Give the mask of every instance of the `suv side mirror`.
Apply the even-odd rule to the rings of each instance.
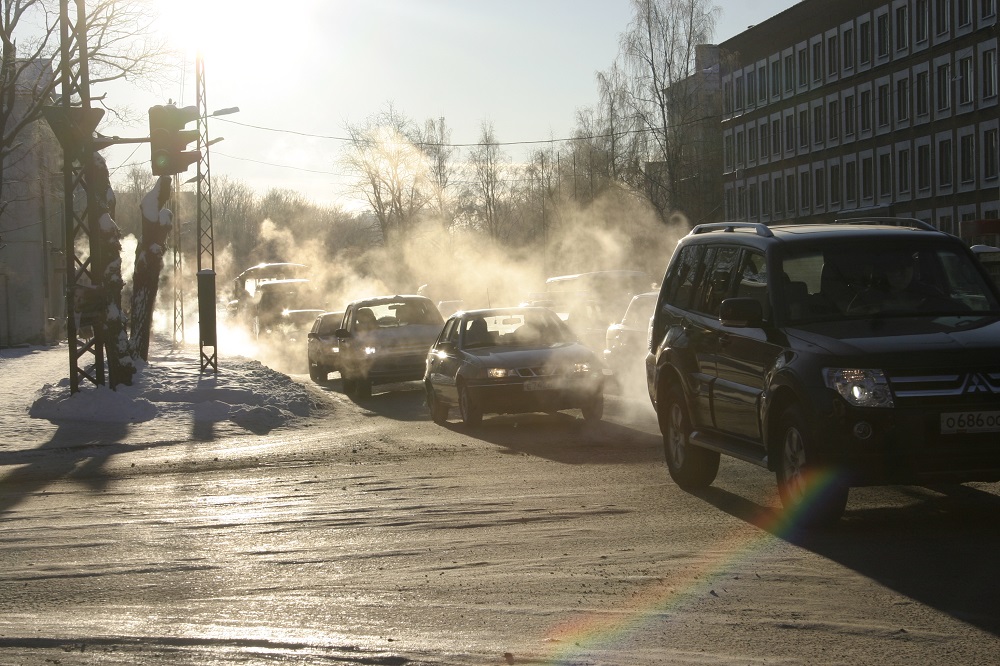
[[[338,328],[334,333],[335,337],[340,338],[347,338],[351,337],[351,333],[345,328]]]
[[[743,328],[756,328],[762,326],[763,316],[763,310],[760,302],[753,298],[741,297],[736,297],[723,300],[720,306],[719,319],[724,326]]]

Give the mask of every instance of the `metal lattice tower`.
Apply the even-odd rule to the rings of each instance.
[[[173,330],[172,345],[176,347],[185,343],[184,305],[183,290],[183,264],[181,246],[181,233],[179,221],[179,216],[175,215],[172,226],[172,245],[173,267],[172,281],[173,289]],[[179,179],[175,174],[171,190],[171,201],[167,204],[170,210],[177,211],[177,204],[180,198],[178,194]]]
[[[75,18],[70,15],[70,0],[60,0],[61,67],[62,89],[60,105],[54,109],[49,119],[64,148],[64,205],[67,270],[67,328],[70,369],[69,375],[71,394],[79,391],[81,377],[98,386],[106,383],[104,340],[105,295],[103,282],[106,259],[102,256],[98,234],[100,210],[97,188],[90,185],[96,182],[94,131],[104,111],[91,108],[88,60],[85,0],[75,0]],[[89,340],[80,340],[82,314],[88,315],[93,333]],[[77,203],[77,192],[86,193],[86,206]],[[91,358],[92,368],[85,367]],[[74,99],[79,99],[79,105],[72,104]]]
[[[198,150],[200,154],[197,170],[197,228],[198,246],[197,267],[199,278],[199,309],[201,318],[206,316],[205,305],[201,300],[211,298],[212,315],[211,322],[202,321],[199,338],[201,371],[205,371],[210,367],[216,373],[218,369],[217,346],[214,312],[215,289],[214,272],[215,268],[213,232],[208,127],[207,119],[208,115],[205,77],[204,70],[204,59],[199,51],[196,60],[196,104],[199,111],[198,118]],[[207,283],[202,283],[203,271],[211,271],[210,287],[212,294],[203,294],[201,290],[208,288]],[[211,352],[205,351],[210,346]]]

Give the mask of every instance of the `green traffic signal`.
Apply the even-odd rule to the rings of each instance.
[[[186,150],[188,144],[200,138],[198,129],[187,130],[183,127],[200,116],[197,106],[190,106],[179,108],[172,104],[149,107],[149,119],[152,172],[154,176],[171,175],[183,172],[193,163],[199,161],[201,153],[197,150]]]

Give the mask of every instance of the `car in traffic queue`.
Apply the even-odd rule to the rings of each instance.
[[[442,425],[448,418],[451,408],[458,407],[464,425],[474,426],[480,423],[485,413],[505,414],[580,409],[585,421],[600,421],[603,416],[604,402],[604,367],[598,355],[580,342],[555,312],[543,307],[512,307],[474,310],[456,313],[448,319],[426,357],[425,386],[427,401],[433,421]]]
[[[339,350],[339,367],[345,394],[359,399],[371,397],[372,385],[401,382],[422,379],[427,352],[441,330],[444,320],[433,301],[422,295],[390,295],[355,300],[347,304],[342,324],[335,333]]]
[[[843,515],[851,486],[1000,481],[1000,291],[963,241],[919,220],[875,218],[810,224],[711,223],[697,226],[678,243],[665,274],[652,321],[646,376],[650,399],[658,416],[669,474],[680,487],[695,491],[714,482],[722,454],[773,471],[788,519],[800,524],[828,524]]]
[[[641,379],[644,377],[644,367],[648,344],[649,326],[658,295],[658,292],[647,292],[633,296],[620,321],[607,327],[603,356],[605,364],[609,369],[616,384],[623,385],[633,377]]]
[[[341,328],[344,317],[344,310],[335,312],[324,312],[315,318],[307,335],[307,357],[310,378],[315,382],[322,383],[327,381],[331,372],[340,371],[340,355],[339,342],[336,336],[337,329]]]

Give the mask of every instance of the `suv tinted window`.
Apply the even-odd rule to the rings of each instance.
[[[693,307],[696,311],[717,317],[722,300],[731,295],[734,271],[739,253],[739,249],[735,247],[719,247],[709,249],[706,254],[706,264],[707,268],[704,272],[704,279],[697,290],[698,296]]]
[[[768,284],[768,278],[765,255],[754,251],[745,251],[740,266],[740,279],[736,286],[735,296],[740,297],[752,298],[761,303],[764,321],[770,320],[770,307],[767,288]]]
[[[677,260],[673,263],[671,272],[667,279],[664,301],[680,308],[688,308],[691,301],[691,297],[695,289],[695,284],[698,277],[698,272],[703,246],[697,245],[688,245],[680,250]]]

